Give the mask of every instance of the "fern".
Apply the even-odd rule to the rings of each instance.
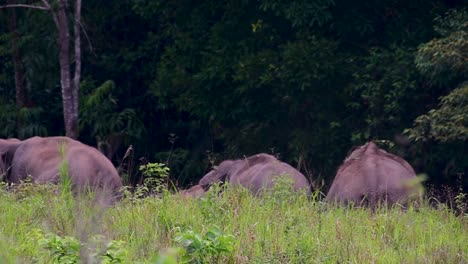
[[[0,129],[0,136],[7,138],[15,137],[22,138],[26,138],[37,135],[44,136],[48,135],[47,129],[43,121],[44,110],[40,107],[30,108],[25,107],[19,108],[15,105],[11,103],[5,103],[7,104],[0,103],[0,123],[3,125]]]
[[[108,80],[99,86],[94,88],[91,87],[89,93],[81,96],[82,100],[80,126],[82,130],[85,127],[90,127],[92,136],[99,140],[106,141],[107,138],[118,135],[126,137],[139,137],[144,130],[144,126],[137,114],[135,110],[131,108],[119,109],[118,100],[114,97],[113,93],[115,89],[115,84],[112,80]]]

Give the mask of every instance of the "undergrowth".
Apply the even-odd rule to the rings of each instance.
[[[161,195],[142,198],[127,197],[112,207],[105,210],[94,203],[92,197],[75,197],[63,195],[57,186],[45,185],[38,186],[26,183],[12,191],[3,186],[0,191],[0,263],[233,263],[468,263],[468,215],[456,214],[448,207],[423,204],[416,208],[380,208],[373,211],[362,208],[350,208],[331,206],[306,194],[290,193],[284,188],[277,194],[256,197],[244,189],[224,188],[220,195],[220,186],[210,191],[203,198],[192,199],[163,190]],[[66,201],[73,198],[75,202]]]

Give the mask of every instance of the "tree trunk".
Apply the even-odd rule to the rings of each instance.
[[[70,74],[71,70],[70,63],[70,35],[66,11],[66,1],[60,0],[58,3],[57,17],[58,39],[59,52],[60,74],[62,93],[62,100],[65,126],[66,136],[73,138],[78,138],[78,116],[75,112],[75,105],[73,93],[73,85],[71,82],[71,78]]]
[[[81,15],[81,10],[82,0],[76,0],[73,28],[74,32],[74,49],[75,63],[74,74],[72,78],[71,68],[70,37],[70,30],[67,12],[68,4],[68,0],[57,0],[56,5],[52,6],[49,0],[41,0],[42,5],[38,3],[28,4],[15,3],[15,1],[8,0],[8,5],[0,5],[0,8],[22,7],[49,11],[56,25],[58,32],[57,42],[59,49],[60,76],[62,93],[62,101],[66,136],[73,138],[78,138],[78,92],[81,74],[81,41],[80,37]],[[21,102],[24,106],[24,88],[17,90],[17,102]],[[21,79],[19,74],[18,80]]]
[[[76,132],[78,137],[78,126],[79,104],[79,89],[81,73],[81,40],[80,36],[81,16],[81,0],[76,0],[74,20],[74,45],[75,53],[74,51],[75,66],[75,70],[74,74],[72,94],[73,98],[73,119],[76,123]]]
[[[12,34],[11,38],[11,42],[13,62],[14,67],[15,87],[15,92],[16,104],[19,108],[25,106],[26,102],[25,75],[26,77],[24,66],[22,62],[22,59],[19,47],[19,41],[20,37],[17,30],[16,15],[16,11],[13,7],[8,10],[8,24],[9,30]],[[13,4],[13,0],[8,0],[8,4]]]

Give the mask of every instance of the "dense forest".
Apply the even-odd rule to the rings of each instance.
[[[468,186],[468,0],[393,0],[371,1],[325,0],[242,0],[230,1],[208,0],[120,0],[106,1],[24,0],[0,0],[0,138],[63,135],[68,135],[99,148],[118,165],[124,164],[133,184],[139,181],[138,164],[146,162],[164,162],[171,168],[171,178],[181,186],[188,185],[200,178],[213,165],[227,158],[239,158],[260,152],[273,153],[299,169],[311,179],[314,186],[327,189],[339,165],[353,147],[373,139],[386,149],[407,159],[418,173],[426,173],[430,183],[437,185]],[[130,157],[124,155],[130,145],[134,148]]]

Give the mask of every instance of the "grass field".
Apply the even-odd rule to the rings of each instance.
[[[211,191],[204,198],[192,199],[167,193],[157,197],[149,197],[141,199],[126,198],[107,210],[94,206],[92,200],[87,198],[75,199],[55,186],[38,186],[26,185],[14,191],[6,191],[4,187],[0,193],[0,263],[180,263],[184,262],[199,263],[468,263],[468,216],[455,214],[444,206],[432,207],[425,205],[407,210],[382,208],[373,212],[367,209],[353,209],[328,205],[323,202],[283,190],[279,190],[273,194],[258,198],[243,190],[226,189],[221,196]]]

